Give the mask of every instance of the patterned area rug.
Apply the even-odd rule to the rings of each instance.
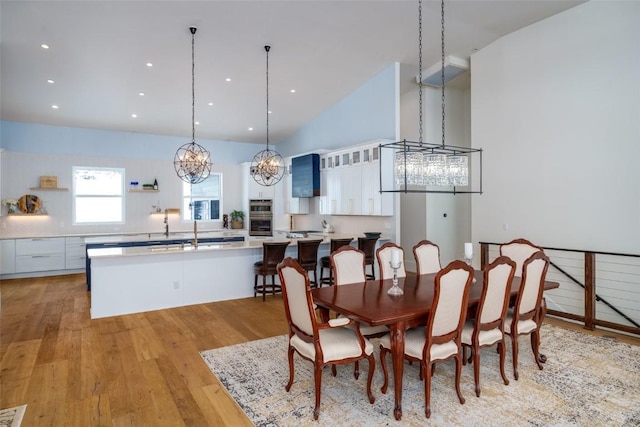
[[[0,426],[5,427],[19,427],[21,424],[27,405],[21,405],[21,406],[10,408],[0,410]]]
[[[460,405],[454,387],[454,361],[438,364],[432,380],[431,419],[424,418],[424,385],[419,379],[419,366],[405,364],[403,384],[403,419],[399,422],[393,418],[393,387],[392,382],[386,395],[381,394],[382,372],[377,352],[373,389],[376,401],[372,406],[366,398],[367,362],[361,363],[360,380],[353,379],[353,365],[338,366],[338,376],[333,378],[328,367],[323,373],[319,421],[313,422],[314,392],[312,364],[295,355],[295,380],[289,393],[284,389],[288,380],[287,343],[285,335],[202,352],[201,356],[256,426],[400,426],[436,425],[441,426],[482,426],[515,425],[546,426],[640,426],[640,347],[619,343],[612,339],[596,337],[544,324],[542,331],[542,352],[549,357],[541,372],[535,364],[528,337],[520,339],[519,380],[514,381],[510,351],[507,351],[506,370],[511,385],[505,386],[499,374],[498,357],[494,347],[481,350],[481,398],[475,396],[472,365],[463,366],[461,389],[467,403]]]

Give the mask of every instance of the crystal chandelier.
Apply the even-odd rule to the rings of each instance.
[[[191,142],[183,145],[178,149],[174,157],[174,167],[177,174],[180,179],[188,183],[194,184],[202,182],[210,176],[212,166],[210,153],[203,147],[195,142],[195,76],[194,41],[197,28],[189,27],[192,37],[192,137]]]
[[[269,148],[269,59],[270,46],[264,46],[266,53],[266,149],[259,152],[254,156],[250,166],[251,175],[258,184],[265,186],[270,186],[274,185],[280,181],[284,174],[284,161],[279,153]]]
[[[417,79],[419,86],[419,138],[417,142],[404,140],[381,145],[380,147],[394,149],[395,156],[394,161],[395,182],[397,187],[404,187],[399,190],[384,190],[381,192],[396,192],[445,193],[482,193],[482,149],[445,145],[445,85],[444,0],[441,1],[441,71],[442,143],[438,144],[423,142],[423,89],[422,66],[422,1],[418,0],[419,56],[419,75]],[[469,186],[469,160],[471,155],[479,152],[480,191],[462,190],[455,188]],[[433,190],[428,187],[453,187],[453,190]]]

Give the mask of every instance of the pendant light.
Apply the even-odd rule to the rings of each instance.
[[[189,27],[192,37],[192,102],[191,106],[192,114],[192,135],[191,142],[183,145],[178,149],[174,157],[174,167],[177,174],[180,179],[188,183],[194,184],[202,182],[210,176],[212,166],[210,153],[203,147],[195,142],[195,53],[194,51],[196,27]]]
[[[440,78],[441,94],[442,140],[441,144],[423,142],[423,88],[422,65],[422,1],[418,0],[418,26],[419,74],[416,79],[419,86],[419,141],[404,140],[380,145],[381,148],[389,148],[393,150],[394,158],[395,189],[382,189],[381,192],[427,193],[482,193],[482,149],[446,145],[445,138],[445,18],[444,0],[441,1],[441,72]],[[469,171],[470,156],[477,153],[479,158],[478,167],[478,191],[457,188],[470,186]],[[453,189],[433,189],[442,186],[453,187]],[[380,162],[381,168],[380,172],[382,177],[382,162]]]
[[[257,183],[264,186],[270,186],[274,185],[280,181],[284,174],[284,161],[281,155],[277,152],[269,148],[269,58],[270,45],[264,47],[266,54],[266,149],[259,152],[255,155],[251,163],[250,171],[252,176]]]

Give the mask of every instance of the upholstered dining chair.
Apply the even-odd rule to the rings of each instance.
[[[537,251],[524,262],[523,269],[523,274],[514,308],[508,311],[505,321],[505,333],[510,336],[512,343],[512,354],[514,373],[514,378],[518,381],[518,336],[523,335],[530,335],[533,354],[539,369],[543,369],[539,355],[540,337],[540,328],[543,319],[541,315],[543,300],[544,283],[549,264],[549,259],[543,252]]]
[[[441,270],[440,254],[438,245],[435,244],[428,240],[422,240],[413,247],[413,252],[416,263],[418,275],[436,273]]]
[[[376,261],[375,254],[375,248],[378,238],[379,237],[358,237],[358,248],[365,253],[365,270],[366,278],[371,280],[375,280],[375,265]],[[366,273],[366,267],[370,267],[371,273]]]
[[[466,361],[466,348],[470,348],[473,360],[475,389],[476,397],[480,397],[480,348],[497,344],[497,349],[499,354],[500,372],[505,385],[510,384],[505,374],[505,343],[504,324],[509,302],[510,292],[516,265],[510,258],[501,256],[485,268],[482,292],[475,319],[467,319],[462,330],[463,365]]]
[[[428,419],[431,414],[430,398],[432,373],[435,363],[454,358],[456,363],[455,386],[460,403],[464,404],[465,400],[460,389],[460,381],[462,361],[462,346],[461,341],[462,329],[465,321],[468,297],[473,277],[473,269],[462,261],[456,259],[436,274],[435,280],[433,301],[426,326],[414,328],[407,331],[405,337],[405,349],[404,358],[410,361],[420,361],[421,376],[424,380],[425,394],[425,414]],[[385,335],[380,340],[380,359],[384,376],[384,382],[381,390],[385,394],[388,386],[388,374],[386,364],[386,354],[390,352],[390,335]]]
[[[297,261],[307,272],[313,272],[313,280],[309,280],[313,287],[320,287],[317,274],[318,256],[318,250],[319,246],[322,242],[322,239],[316,239],[314,240],[301,240],[297,241]]]
[[[525,239],[519,238],[500,245],[500,255],[510,257],[516,264],[515,276],[522,278],[524,261],[536,252],[540,251],[544,252],[542,248]]]
[[[362,251],[351,246],[343,246],[330,255],[332,268],[336,286],[354,283],[366,282],[366,276],[364,271],[365,265],[365,256]],[[379,336],[390,331],[385,325],[373,326],[365,324],[360,324],[360,329],[363,335],[367,337]]]
[[[263,257],[261,261],[254,263],[254,297],[261,292],[263,301],[265,301],[266,294],[270,289],[273,296],[274,294],[281,291],[281,286],[275,282],[275,275],[277,275],[277,265],[284,259],[287,246],[289,245],[289,242],[263,242]],[[258,285],[258,277],[262,275],[262,284]],[[271,276],[271,284],[268,284],[266,280],[267,276]]]
[[[374,404],[375,400],[371,390],[371,386],[375,368],[375,362],[373,354],[373,346],[361,333],[357,324],[347,318],[330,319],[328,323],[318,323],[315,313],[308,275],[306,271],[294,260],[286,257],[277,267],[280,280],[282,286],[285,309],[289,330],[288,354],[289,372],[289,380],[285,388],[287,392],[290,391],[294,378],[294,353],[298,353],[303,359],[311,361],[314,365],[315,402],[314,419],[318,420],[321,397],[321,390],[322,370],[327,365],[346,364],[365,359],[369,360],[369,366],[367,384],[367,393],[370,403]]]
[[[388,242],[380,246],[376,251],[376,257],[380,274],[380,279],[383,280],[393,278],[393,270],[390,265],[390,262],[392,258],[392,252],[395,250],[399,250],[401,254],[400,259],[402,263],[397,272],[397,277],[406,277],[405,261],[403,248],[392,242]]]
[[[321,265],[320,276],[320,280],[319,287],[324,284],[333,285],[333,275],[329,255],[321,257],[320,261]],[[343,239],[330,239],[330,254],[334,252],[338,249],[343,246],[349,245],[353,239],[349,238]],[[325,268],[329,270],[329,277],[324,277],[324,272]]]

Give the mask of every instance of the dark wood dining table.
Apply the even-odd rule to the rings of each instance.
[[[410,274],[406,277],[398,279],[398,285],[405,293],[400,296],[387,295],[387,291],[392,285],[392,279],[382,280],[374,280],[358,283],[312,289],[313,299],[325,321],[329,318],[329,311],[333,311],[372,326],[387,325],[390,330],[391,355],[394,377],[394,393],[395,397],[394,416],[399,421],[402,416],[402,390],[404,359],[405,333],[406,329],[426,323],[433,300],[435,274],[417,275]],[[483,283],[483,271],[475,271],[475,279],[469,294],[468,306],[472,307],[479,302]],[[521,281],[519,277],[514,277],[511,290],[512,297],[517,295]],[[559,283],[546,281],[545,290],[559,288]]]

